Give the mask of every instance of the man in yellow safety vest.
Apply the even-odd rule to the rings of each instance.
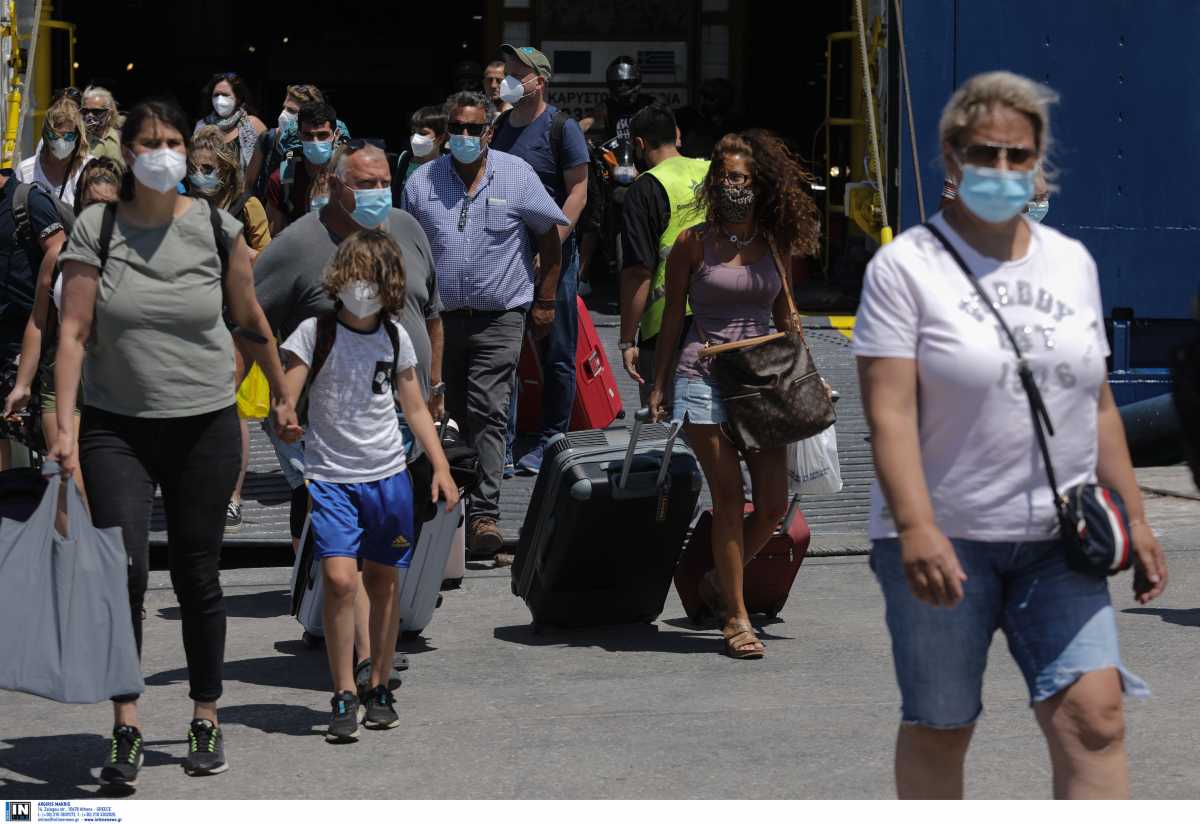
[[[665,302],[665,282],[667,258],[676,239],[684,229],[702,222],[705,214],[696,205],[696,196],[708,171],[709,161],[681,156],[677,147],[679,133],[673,113],[665,105],[654,103],[640,110],[631,120],[630,133],[638,157],[648,169],[635,182],[625,195],[622,239],[624,267],[621,273],[620,292],[621,326],[619,347],[625,369],[638,384],[642,406],[646,404],[654,382],[654,362]],[[678,346],[678,340],[664,345]]]

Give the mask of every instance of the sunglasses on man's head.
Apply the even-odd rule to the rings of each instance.
[[[481,136],[487,129],[487,123],[465,123],[454,121],[447,123],[447,132],[452,135],[457,135],[461,134],[465,131],[469,136]]]
[[[355,138],[346,142],[346,149],[351,152],[357,151],[365,148],[368,146],[372,146],[386,152],[387,149],[385,140],[381,138]]]
[[[1037,150],[1023,146],[1013,146],[1001,144],[978,143],[967,145],[959,149],[960,156],[968,164],[978,166],[995,166],[1003,156],[1010,166],[1021,166],[1037,159]]]

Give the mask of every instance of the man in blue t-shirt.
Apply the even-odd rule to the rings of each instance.
[[[536,448],[523,457],[518,468],[532,475],[540,470],[544,442],[553,434],[567,432],[575,393],[577,317],[576,300],[579,257],[574,228],[586,204],[589,149],[578,122],[559,114],[561,141],[554,140],[556,108],[544,102],[552,67],[543,53],[528,46],[517,48],[506,44],[500,47],[508,74],[501,86],[500,96],[515,107],[498,118],[490,147],[519,157],[528,162],[571,223],[558,229],[563,243],[562,266],[556,301],[556,318],[550,334],[540,342],[543,371],[543,440]],[[510,445],[515,428],[515,393],[509,423]]]

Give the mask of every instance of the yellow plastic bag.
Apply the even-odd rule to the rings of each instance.
[[[239,388],[237,394],[237,406],[239,414],[243,419],[252,420],[265,419],[270,413],[270,391],[268,381],[258,365],[254,364]]]

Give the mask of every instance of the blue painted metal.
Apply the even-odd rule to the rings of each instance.
[[[1129,0],[1057,0],[1051,3],[1015,4],[997,0],[912,0],[904,5],[906,38],[927,211],[935,210],[942,177],[937,129],[941,109],[957,85],[974,73],[1001,68],[1028,75],[1054,88],[1062,98],[1051,114],[1057,148],[1051,154],[1061,189],[1052,199],[1046,223],[1083,242],[1097,261],[1106,315],[1125,308],[1143,323],[1124,329],[1120,347],[1114,346],[1113,375],[1130,401],[1168,390],[1160,364],[1138,356],[1138,330],[1149,330],[1154,321],[1187,319],[1200,282],[1196,262],[1200,257],[1200,177],[1194,146],[1200,130],[1200,88],[1188,67],[1200,41],[1200,4],[1192,0],[1156,0],[1151,4]],[[894,152],[901,162],[901,229],[918,221],[912,163],[907,144]],[[901,132],[908,141],[907,122]]]

